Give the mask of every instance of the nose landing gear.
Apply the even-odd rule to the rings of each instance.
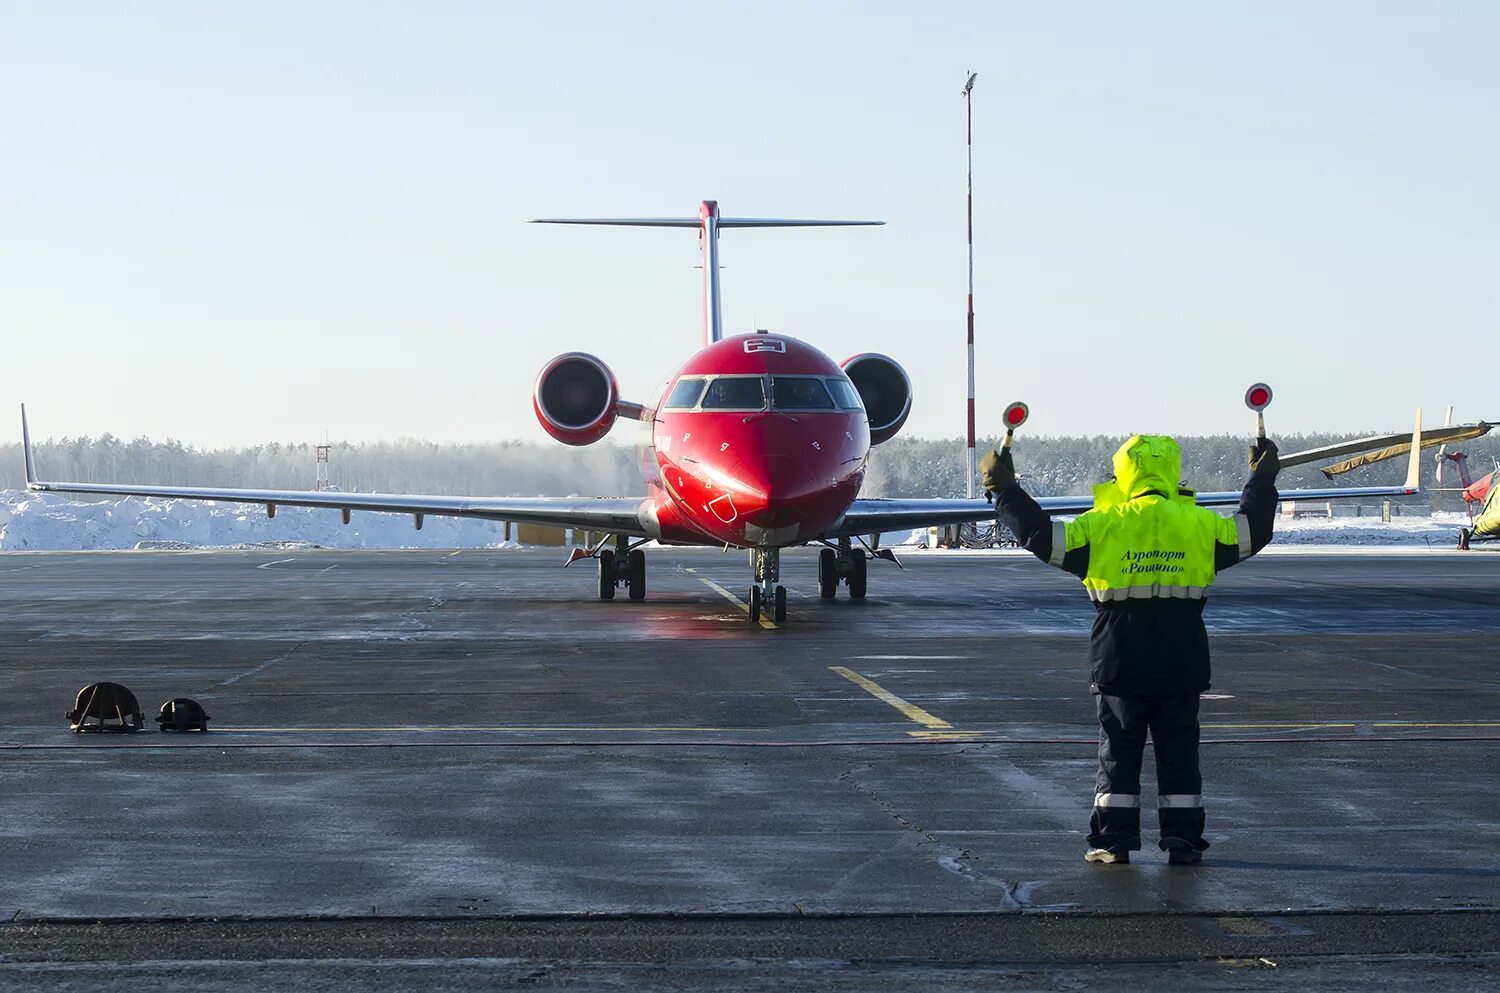
[[[786,617],[786,588],[778,584],[780,552],[778,548],[752,548],[752,561],[754,568],[756,584],[750,588],[748,600],[749,607],[748,618],[751,625],[759,623],[764,612],[770,614],[772,620],[778,623],[784,622]]]

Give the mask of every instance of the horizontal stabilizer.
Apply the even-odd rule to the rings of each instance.
[[[684,218],[534,218],[528,223],[640,227],[688,228],[700,228],[703,222],[699,217]],[[719,228],[778,228],[801,227],[869,226],[882,226],[884,221],[804,219],[748,218],[720,217],[716,220]]]

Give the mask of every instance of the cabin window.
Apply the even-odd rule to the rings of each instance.
[[[702,398],[702,408],[706,410],[760,410],[765,408],[765,396],[763,380],[758,376],[730,376],[714,378],[709,384]]]
[[[695,407],[704,390],[705,380],[698,378],[685,378],[678,381],[664,402],[663,407],[667,409],[686,409]]]
[[[840,409],[855,410],[863,410],[863,405],[857,390],[850,381],[843,379],[828,379],[826,383]]]
[[[801,411],[814,410],[834,410],[834,401],[821,380],[813,377],[797,377],[775,376],[772,384],[773,405],[776,409]]]

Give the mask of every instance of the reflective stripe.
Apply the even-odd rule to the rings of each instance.
[[[1066,523],[1055,521],[1052,524],[1052,545],[1047,564],[1056,567],[1062,567],[1066,550]]]
[[[1094,807],[1138,808],[1140,806],[1139,795],[1106,793],[1095,794],[1094,801]]]
[[[1200,600],[1206,598],[1207,586],[1181,586],[1162,584],[1147,585],[1110,589],[1087,588],[1090,598],[1097,602],[1123,601],[1129,599],[1163,598]]]
[[[1239,560],[1248,559],[1253,553],[1249,520],[1247,516],[1242,514],[1233,515],[1238,543]]]
[[[1158,804],[1159,808],[1202,808],[1202,794],[1195,795],[1159,795]]]

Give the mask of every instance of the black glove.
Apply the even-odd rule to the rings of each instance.
[[[1279,463],[1278,450],[1276,444],[1268,438],[1261,438],[1250,448],[1249,459],[1249,464],[1252,474],[1259,476],[1267,476],[1274,478],[1279,472]]]
[[[1011,450],[1007,448],[1002,452],[991,451],[980,462],[979,466],[986,499],[990,499],[992,494],[997,495],[1016,483],[1017,479]]]

